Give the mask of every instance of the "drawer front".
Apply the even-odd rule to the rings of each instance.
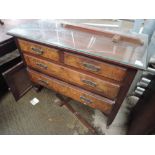
[[[59,57],[60,57],[59,55],[59,51],[57,49],[51,48],[41,45],[34,43],[33,43],[19,39],[18,38],[18,42],[22,51],[25,52],[35,54],[35,55],[44,57],[55,61],[59,61],[60,60]]]
[[[30,76],[32,81],[45,87],[52,89],[57,92],[71,98],[89,106],[93,108],[99,109],[107,114],[111,111],[112,107],[112,106],[114,103],[115,102],[95,94],[91,93],[79,88],[66,83],[51,77],[46,76],[35,71],[28,69],[28,72]]]
[[[102,79],[102,80],[92,76],[93,75],[88,75],[75,70],[70,69],[66,67],[53,63],[40,59],[31,56],[25,55],[24,56],[26,61],[28,65],[29,66],[38,70],[46,74],[57,77],[58,78],[70,83],[73,84],[80,86],[95,93],[99,94],[111,99],[115,99],[116,98],[120,88],[120,85]]]
[[[88,58],[81,56],[75,54],[65,53],[64,58],[64,63],[70,66],[72,66],[89,72],[106,77],[117,81],[124,81],[122,80],[126,77],[125,76],[127,70],[125,68],[116,66],[106,63],[98,61]]]

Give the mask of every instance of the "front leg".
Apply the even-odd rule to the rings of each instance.
[[[4,23],[1,19],[0,21],[0,24],[3,25],[4,25]]]
[[[38,84],[33,84],[33,87],[34,89],[37,93],[41,91],[43,87],[44,86],[42,86]]]

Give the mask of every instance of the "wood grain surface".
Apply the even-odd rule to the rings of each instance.
[[[39,84],[44,86],[45,87],[52,89],[57,92],[73,99],[89,106],[93,108],[94,108],[98,109],[107,114],[111,111],[112,107],[112,106],[115,102],[95,94],[89,92],[79,88],[66,83],[51,77],[49,77],[37,72],[30,69],[28,69],[28,71],[32,81]]]
[[[86,89],[104,96],[110,99],[114,99],[116,98],[120,88],[120,85],[112,82],[108,81],[108,79],[102,80],[93,76],[74,70],[71,69],[51,62],[49,62],[45,60],[37,58],[32,56],[24,55],[27,65],[42,72],[43,73],[53,76],[54,76],[60,79],[75,85],[80,86]]]
[[[64,63],[71,66],[85,70],[93,73],[99,75],[110,78],[111,79],[113,79],[117,81],[122,81],[124,78],[126,74],[127,69],[122,67],[115,66],[104,62],[98,61],[96,61],[96,60],[81,56],[75,55],[76,54],[65,53],[64,56]]]
[[[41,45],[34,43],[19,39],[18,38],[18,42],[20,47],[23,52],[31,53],[36,55],[44,57],[55,61],[59,61],[60,57],[59,59],[60,56],[59,55],[59,50],[54,48],[50,48],[46,46]]]

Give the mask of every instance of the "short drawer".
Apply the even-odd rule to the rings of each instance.
[[[50,62],[45,60],[39,59],[38,58],[26,55],[24,55],[27,65],[42,72],[43,73],[56,77],[62,80],[82,87],[93,92],[106,97],[110,99],[115,99],[120,89],[120,85],[116,83],[112,83],[111,81],[107,81],[106,79],[100,79],[93,76],[71,69],[67,67]]]
[[[59,54],[59,50],[54,48],[51,48],[38,44],[23,40],[19,39],[18,38],[18,42],[20,47],[23,52],[31,53],[37,56],[39,56],[50,59],[55,61],[59,61],[59,56],[60,58]]]
[[[88,58],[84,57],[85,56],[80,56],[75,54],[65,53],[64,56],[64,63],[70,66],[78,68],[92,73],[106,77],[117,81],[122,81],[125,77],[126,72],[127,70],[125,68],[112,65],[104,62],[98,61]]]
[[[45,75],[39,73],[35,71],[28,69],[28,72],[32,81],[35,83],[39,84],[45,87],[52,89],[57,92],[73,99],[80,102],[93,108],[98,109],[107,114],[109,114],[111,110],[113,105],[115,102],[95,94],[89,92],[84,90],[61,81],[51,77],[49,77]]]

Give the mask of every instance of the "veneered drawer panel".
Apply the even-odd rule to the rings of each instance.
[[[48,88],[52,89],[57,92],[71,98],[89,106],[93,108],[99,109],[100,110],[107,114],[111,111],[112,107],[112,106],[115,102],[103,97],[94,94],[79,88],[66,83],[51,77],[46,76],[35,71],[28,69],[28,72],[30,76],[32,81],[36,83],[44,86]]]
[[[27,41],[19,39],[18,38],[18,42],[22,51],[25,52],[34,54],[40,56],[56,61],[60,61],[59,60],[60,55],[59,57],[59,51],[57,49],[53,48],[51,48],[41,45]]]
[[[64,63],[70,66],[72,66],[89,72],[106,77],[117,81],[122,81],[124,78],[127,70],[125,68],[117,66],[112,65],[104,62],[98,61],[88,58],[84,57],[85,56],[80,56],[75,54],[65,53],[64,56]]]
[[[50,62],[30,56],[26,55],[24,55],[26,61],[28,65],[29,66],[38,70],[44,73],[52,76],[56,76],[56,77],[72,84],[74,84],[82,87],[93,92],[104,96],[111,99],[115,99],[119,91],[120,87],[120,85],[109,81],[97,78],[91,75],[88,75],[72,69]]]

